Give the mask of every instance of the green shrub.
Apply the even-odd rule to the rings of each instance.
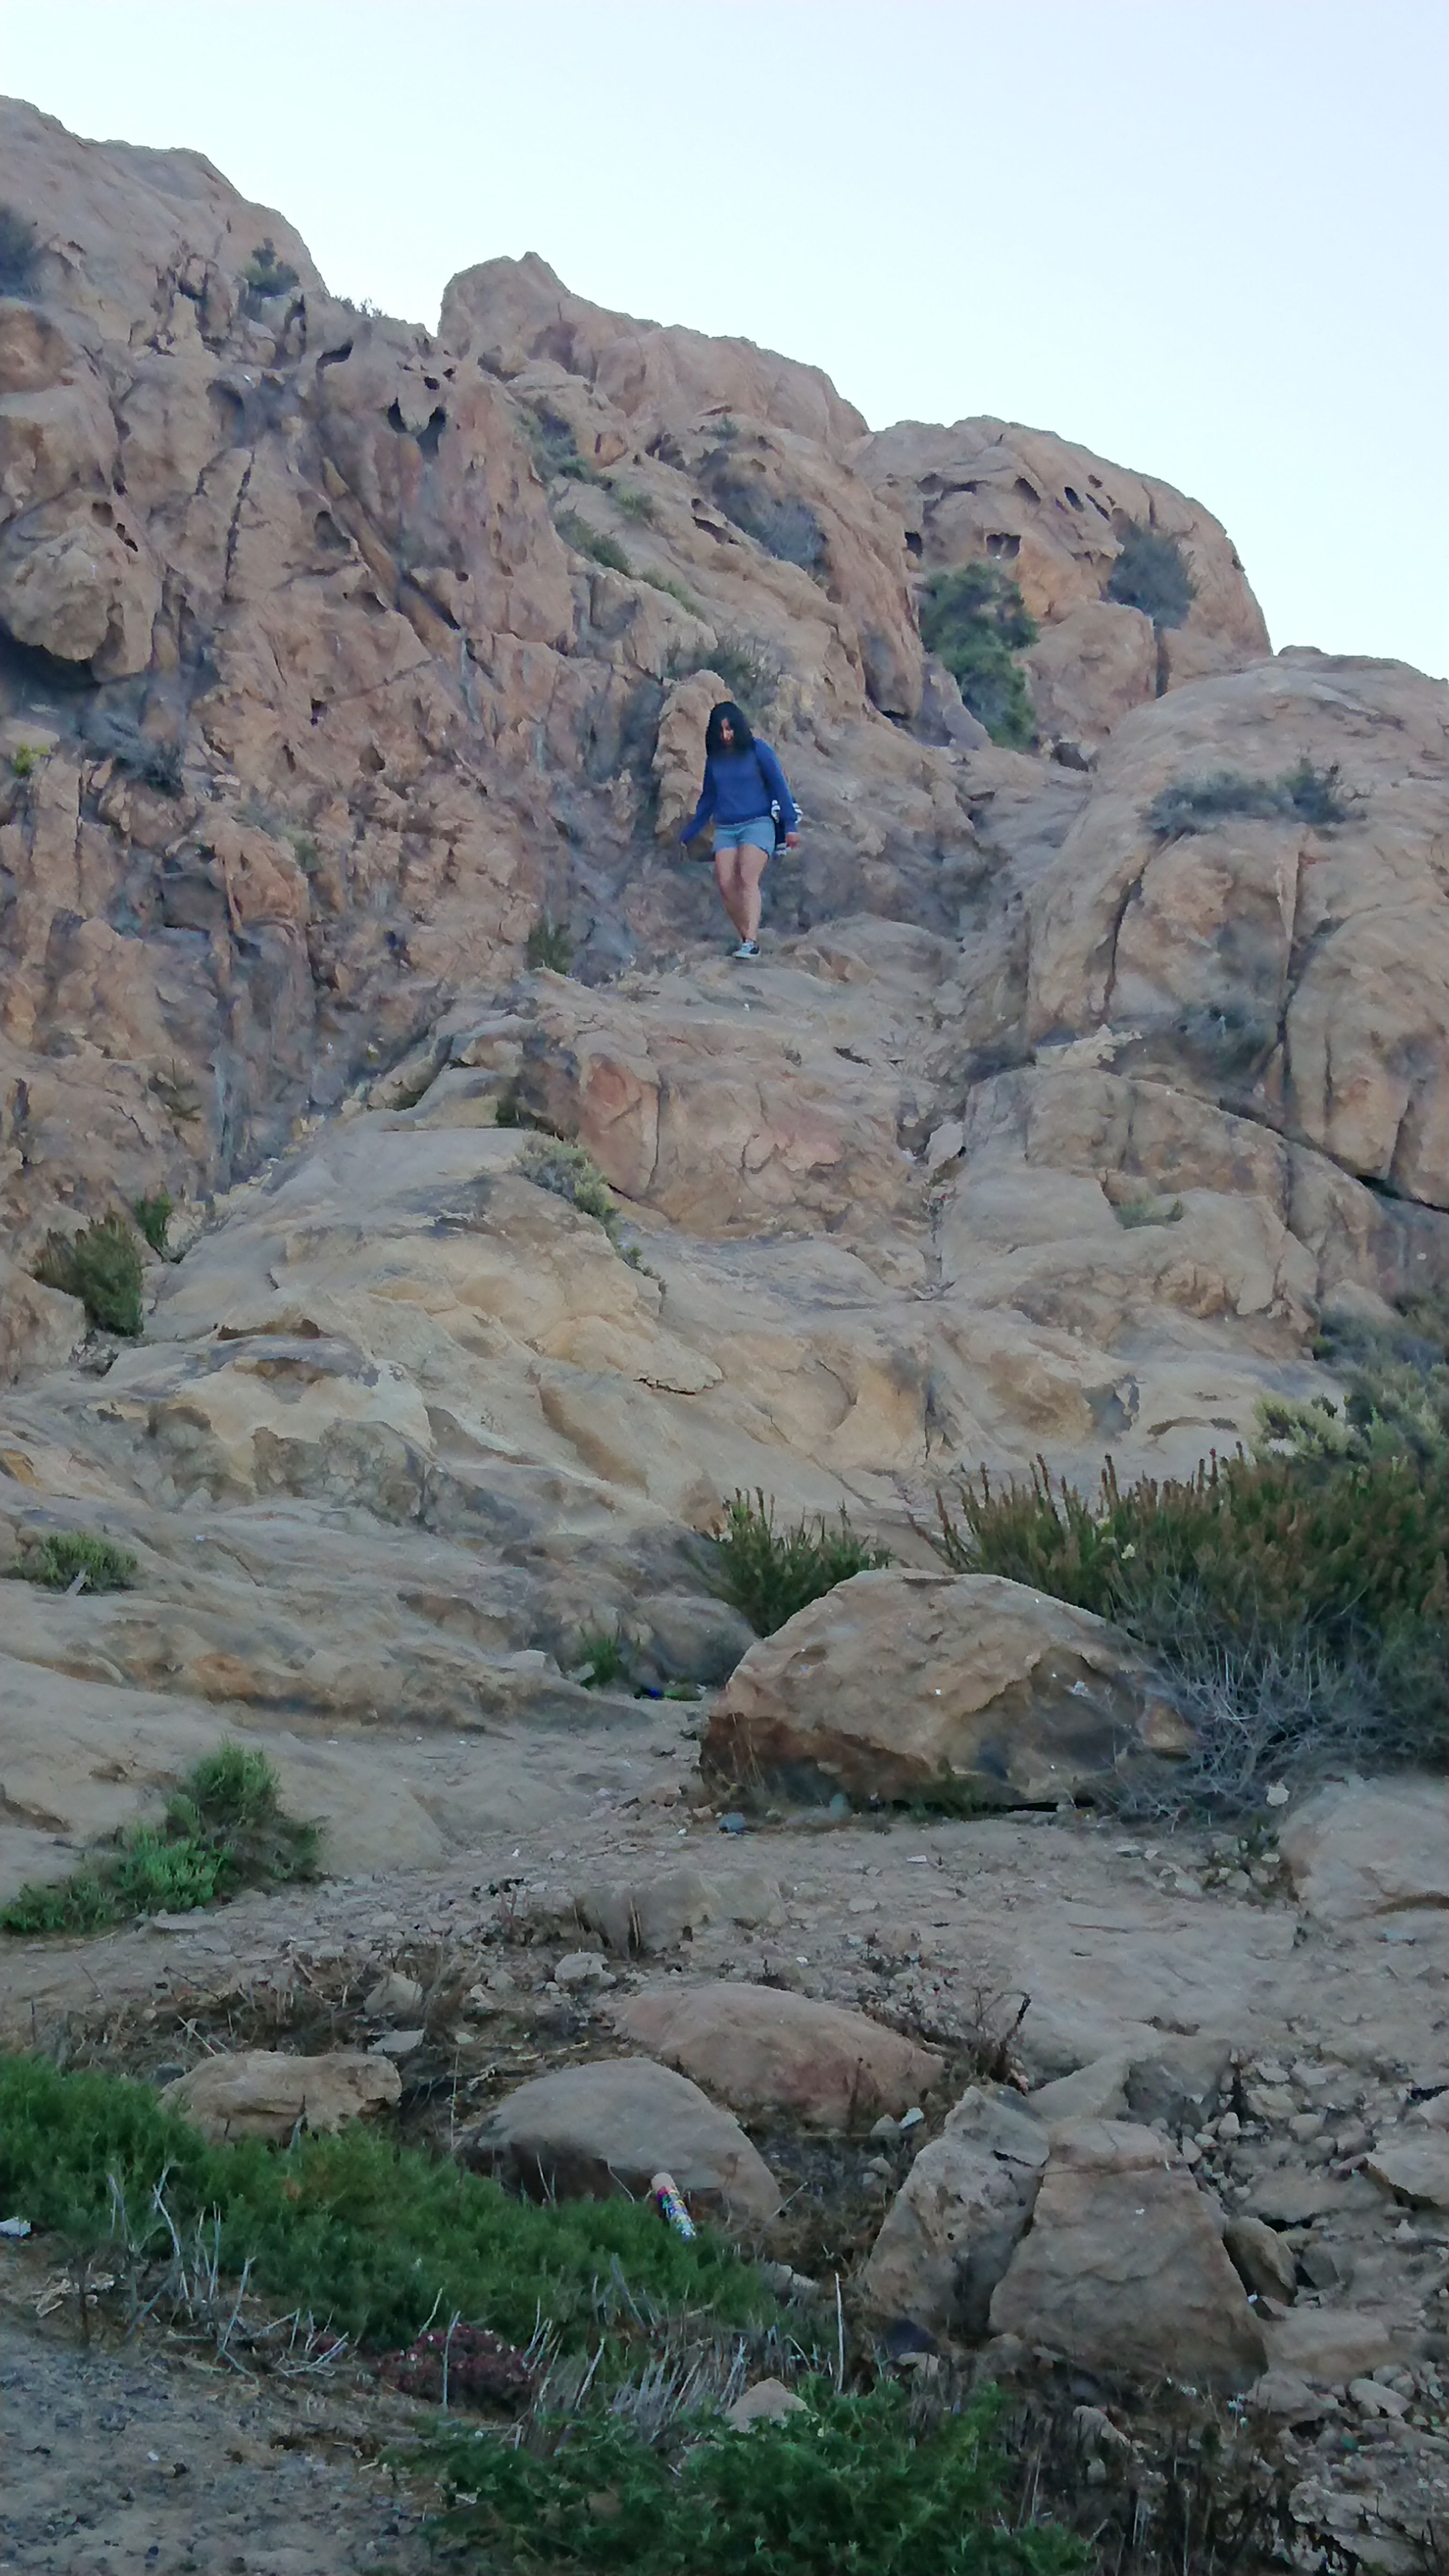
[[[709,485],[716,502],[730,519],[775,559],[785,561],[814,574],[820,569],[827,552],[826,531],[814,510],[799,497],[774,495],[761,483],[748,482],[735,474],[717,473]]]
[[[252,2289],[303,2309],[369,2349],[395,2349],[409,2344],[438,2308],[527,2345],[542,2314],[570,2352],[597,2343],[598,2286],[616,2270],[637,2302],[672,2311],[709,2309],[726,2325],[766,2322],[775,2311],[756,2271],[711,2233],[682,2244],[648,2207],[621,2199],[540,2207],[510,2199],[498,2185],[355,2125],[335,2138],[305,2136],[285,2152],[251,2141],[210,2148],[147,2087],[104,2074],[64,2074],[36,2058],[0,2058],[0,2205],[83,2246],[101,2246],[111,2233],[111,2175],[124,2195],[133,2231],[144,2230],[153,2188],[166,2174],[168,2207],[180,2230],[217,2213],[222,2271],[236,2276],[249,2261]],[[170,2250],[159,2218],[152,2230],[157,2254]]]
[[[559,533],[571,548],[602,567],[631,577],[631,567],[622,547],[611,535],[595,532],[573,512],[561,513],[557,524]]]
[[[633,1658],[629,1640],[617,1626],[611,1630],[584,1630],[579,1636],[572,1670],[587,1688],[608,1688],[618,1683],[628,1683],[632,1677]]]
[[[136,1570],[136,1556],[102,1534],[90,1531],[68,1531],[47,1534],[23,1551],[16,1570],[23,1579],[57,1590],[68,1590],[83,1576],[79,1589],[98,1594],[129,1588]]]
[[[526,2444],[478,2434],[440,2434],[421,2454],[450,2498],[442,2533],[492,2570],[624,2571],[629,2576],[896,2576],[1062,2576],[1089,2563],[1085,2546],[1048,2527],[1009,2529],[1004,2510],[1002,2461],[991,2438],[997,2407],[992,2392],[977,2393],[962,2410],[920,2423],[907,2392],[894,2384],[846,2397],[819,2380],[805,2384],[803,2411],[737,2433],[715,2416],[678,2420],[655,2442],[618,2415],[557,2415],[536,2420]]]
[[[158,741],[142,732],[135,722],[104,710],[93,713],[87,728],[87,745],[98,757],[108,757],[159,793],[174,796],[182,793],[183,779],[181,752],[177,744]]]
[[[118,1214],[96,1220],[71,1238],[53,1228],[33,1275],[44,1284],[83,1300],[88,1322],[97,1329],[130,1338],[139,1337],[143,1329],[141,1258],[134,1234]]]
[[[113,1851],[96,1851],[71,1878],[53,1884],[25,1886],[0,1915],[0,1929],[21,1934],[83,1931],[148,1913],[191,1910],[249,1887],[274,1886],[315,1875],[320,1849],[319,1829],[284,1814],[274,1773],[262,1753],[226,1743],[194,1766],[167,1806],[161,1826],[138,1825]]]
[[[1159,1199],[1139,1198],[1116,1204],[1115,1213],[1119,1225],[1128,1229],[1170,1224],[1181,1221],[1185,1213],[1184,1203],[1179,1197],[1166,1206]]]
[[[615,506],[626,519],[636,524],[655,525],[657,518],[657,508],[652,496],[637,487],[615,484],[611,488]]]
[[[269,236],[261,242],[241,273],[250,298],[260,302],[292,292],[300,284],[299,275],[294,267],[279,256]]]
[[[540,1137],[524,1146],[513,1166],[520,1176],[568,1201],[578,1211],[597,1220],[611,1237],[619,1219],[615,1205],[601,1172],[585,1149],[558,1139]]]
[[[1007,747],[1028,748],[1035,739],[1035,725],[1024,673],[1014,655],[1035,640],[1037,627],[1023,605],[1020,589],[994,565],[978,561],[957,569],[933,573],[922,587],[919,602],[920,630],[926,649],[940,658],[955,678],[965,705],[986,727],[993,740]]]
[[[1108,599],[1137,609],[1149,617],[1159,631],[1184,624],[1198,591],[1183,549],[1177,539],[1133,522],[1127,527],[1107,584]]]
[[[297,864],[307,876],[313,875],[321,864],[321,856],[315,836],[304,827],[289,825],[283,827],[283,837],[290,847]]]
[[[669,575],[646,568],[640,568],[637,578],[660,591],[671,596],[692,615],[702,620],[704,613],[700,604],[684,585]]]
[[[0,295],[24,297],[37,291],[40,281],[41,244],[35,224],[8,204],[0,203]]]
[[[1337,764],[1319,772],[1306,759],[1276,780],[1254,780],[1240,773],[1220,772],[1199,779],[1173,783],[1160,791],[1147,811],[1148,827],[1165,838],[1211,829],[1219,821],[1231,816],[1294,820],[1325,828],[1349,820],[1352,808],[1339,792]]]
[[[47,752],[35,746],[20,744],[11,756],[11,767],[13,775],[19,779],[26,780],[32,777],[40,766],[49,756]]]
[[[171,1196],[163,1189],[155,1193],[144,1195],[133,1203],[133,1211],[144,1238],[154,1252],[165,1259],[167,1233],[174,1206]]]
[[[1204,1736],[1199,1761],[1183,1775],[1187,1790],[1246,1795],[1270,1760],[1285,1768],[1329,1757],[1387,1761],[1449,1759],[1449,1479],[1404,1452],[1308,1455],[1300,1442],[1297,1455],[1213,1460],[1192,1479],[1120,1486],[1109,1461],[1094,1504],[1039,1465],[1030,1482],[996,1490],[985,1473],[960,1487],[958,1521],[941,1500],[938,1550],[953,1569],[998,1574],[1113,1620],[1154,1652],[1182,1686]]]
[[[526,965],[531,970],[545,969],[566,975],[570,970],[573,954],[572,941],[565,925],[545,913],[533,925],[528,934],[525,947]]]
[[[541,480],[549,481],[561,476],[576,481],[603,485],[608,479],[580,455],[573,430],[568,422],[544,404],[528,411],[523,425]]]
[[[712,645],[676,649],[668,661],[667,673],[670,678],[686,677],[698,670],[709,670],[719,677],[728,692],[745,710],[766,711],[773,705],[784,676],[784,667],[778,656],[766,645],[736,633],[717,631]]]
[[[893,1560],[888,1550],[872,1548],[856,1534],[842,1506],[837,1529],[820,1516],[813,1523],[804,1516],[794,1528],[782,1531],[775,1526],[773,1502],[760,1490],[753,1501],[742,1491],[735,1492],[717,1534],[717,1587],[721,1595],[744,1614],[759,1635],[771,1635],[800,1609],[859,1572],[887,1567]]]

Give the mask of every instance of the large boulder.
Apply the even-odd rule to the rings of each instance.
[[[769,1783],[810,1798],[842,1792],[856,1801],[927,1799],[996,1806],[1042,1804],[1093,1794],[1138,1762],[1190,1751],[1191,1737],[1137,1648],[1104,1621],[1003,1578],[887,1570],[858,1575],[806,1608],[746,1654],[712,1711],[700,1754],[706,1774],[728,1784]]]
[[[645,2058],[618,2058],[564,2068],[528,2082],[506,2097],[471,2136],[464,2153],[473,2166],[506,2173],[527,2188],[566,2197],[607,2197],[621,2190],[640,2198],[660,2169],[667,2170],[688,2199],[715,2205],[737,2223],[767,2223],[781,2206],[781,2193],[768,2167],[731,2114],[719,2108],[688,2078]]]
[[[1265,2339],[1206,2202],[1159,2132],[1125,2123],[1089,2120],[1057,2128],[1031,2222],[991,2300],[991,2330],[1018,2335],[1087,2369],[1119,2376],[1168,2376],[1190,2386],[1231,2393],[1247,2387],[1267,2364]]]
[[[252,2137],[285,2144],[299,2129],[331,2134],[355,2118],[395,2107],[402,2095],[398,2071],[386,2058],[349,2050],[311,2057],[261,2050],[212,2056],[162,2089],[161,2100],[217,2144]]]
[[[1440,1779],[1401,1776],[1395,1779],[1335,1783],[1315,1792],[1289,1813],[1279,1832],[1279,1848],[1303,1909],[1323,1923],[1340,1924],[1418,1907],[1449,1908],[1449,1787]]]
[[[629,1997],[615,2012],[619,2036],[698,2080],[741,2112],[784,2113],[833,2130],[851,2127],[912,2108],[940,2077],[944,2060],[865,2016],[794,1992],[745,1984],[715,1983],[653,1987]]]
[[[870,2309],[886,2318],[908,2319],[931,2333],[956,2333],[979,2339],[987,2330],[992,2295],[1031,2216],[1049,2149],[1048,2129],[1014,2096],[973,2087],[954,2108],[940,2133],[916,2157],[879,2232],[861,2280]]]

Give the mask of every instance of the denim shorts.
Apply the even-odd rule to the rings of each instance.
[[[716,853],[746,845],[763,850],[768,855],[773,855],[775,846],[775,826],[772,816],[764,815],[741,823],[725,825],[716,824],[714,831],[714,846]]]

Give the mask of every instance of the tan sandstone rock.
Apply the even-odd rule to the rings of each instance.
[[[1137,1651],[1101,1620],[996,1577],[890,1571],[860,1574],[805,1609],[746,1654],[713,1709],[700,1754],[707,1772],[723,1781],[784,1783],[812,1794],[840,1791],[861,1800],[943,1795],[988,1805],[1053,1803],[1061,1796],[1086,1795],[1136,1758],[1186,1752],[1191,1739]]]
[[[473,2134],[465,2151],[470,2164],[508,2170],[529,2186],[568,2196],[605,2197],[620,2189],[641,2198],[658,2170],[667,2169],[687,2198],[713,2203],[738,2222],[767,2222],[780,2207],[780,2192],[768,2168],[737,2122],[684,2076],[643,2058],[609,2059],[554,2071],[519,2087],[502,2101]]]
[[[863,2294],[877,2315],[908,2318],[932,2333],[960,2333],[977,2340],[986,2333],[992,2295],[1029,2220],[1048,2155],[1048,2133],[1029,2109],[1011,2096],[973,2087],[948,2116],[941,2133],[919,2151],[879,2232],[862,2275]]]
[[[1314,1792],[1291,1810],[1279,1831],[1279,1847],[1305,1911],[1329,1925],[1395,1913],[1417,1906],[1449,1907],[1449,1790],[1437,1778],[1404,1778],[1336,1783]]]
[[[944,2060],[863,2015],[780,1989],[732,1982],[646,1988],[617,2007],[613,2020],[621,2037],[694,2078],[741,2113],[784,2113],[830,2129],[856,2128],[884,2114],[897,2115],[919,2103],[941,2076]]]
[[[311,2058],[255,2049],[235,2055],[215,2055],[163,2088],[160,2099],[217,2144],[249,2136],[285,2144],[299,2128],[332,2134],[354,2118],[393,2108],[402,2097],[398,2070],[384,2058],[350,2050]]]
[[[1165,2375],[1192,2386],[1230,2392],[1249,2386],[1267,2364],[1265,2339],[1202,2197],[1159,2134],[1123,2123],[1087,2120],[1057,2133],[1030,2224],[991,2300],[990,2327],[1057,2351],[1086,2368],[1127,2375]]]

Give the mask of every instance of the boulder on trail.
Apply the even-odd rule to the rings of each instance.
[[[711,2203],[736,2222],[766,2223],[780,2208],[782,2198],[774,2177],[732,2114],[718,2107],[688,2078],[645,2058],[619,2058],[559,2069],[524,2084],[499,2103],[466,2143],[465,2158],[471,2166],[506,2174],[526,2189],[563,2197],[643,2196],[656,2172],[666,2169],[689,2201]]]
[[[917,2103],[941,2075],[943,2059],[864,2015],[787,1990],[742,1983],[712,1982],[698,1985],[669,1984],[646,1989],[622,2002],[613,2017],[620,2037],[701,2082],[707,2081],[713,2093],[742,2112],[784,2112],[829,2130],[864,2126],[884,2114],[898,2115]]]
[[[1196,2388],[1232,2394],[1259,2377],[1268,2359],[1263,2333],[1206,2202],[1160,2133],[1125,2122],[1086,2120],[1057,2129],[1031,2222],[990,2302],[991,2331],[1015,2335],[1085,2368],[1125,2376],[1167,2376]]]
[[[398,2070],[385,2058],[352,2050],[311,2057],[261,2050],[212,2056],[162,2089],[161,2101],[217,2144],[252,2137],[285,2144],[299,2127],[313,2132],[334,2133],[352,2119],[394,2107],[402,2097]]]
[[[985,1806],[1039,1805],[1096,1794],[1137,1765],[1190,1752],[1193,1738],[1141,1651],[1106,1621],[1000,1577],[891,1570],[859,1574],[811,1604],[745,1654],[713,1710],[700,1752],[705,1775],[730,1786],[765,1785],[813,1800],[842,1792],[858,1802],[926,1799]]]
[[[1279,1832],[1279,1849],[1303,1909],[1321,1922],[1338,1923],[1425,1906],[1449,1907],[1449,1787],[1441,1779],[1401,1776],[1392,1779],[1333,1783],[1313,1793],[1289,1815]]]

